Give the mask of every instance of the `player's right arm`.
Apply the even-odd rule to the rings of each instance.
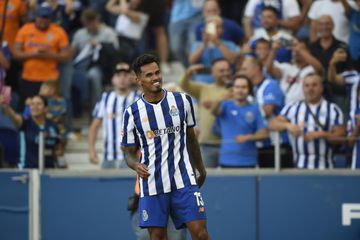
[[[138,161],[136,155],[138,148],[137,146],[122,146],[121,148],[123,151],[125,155],[125,159],[128,166],[129,167],[137,172],[137,173],[141,178],[146,179],[150,174],[148,173],[148,169],[146,165],[139,162]]]
[[[0,97],[0,107],[2,107],[5,113],[10,119],[17,129],[21,127],[23,122],[23,118],[12,109],[11,106],[10,106],[4,102],[4,98],[1,94]]]
[[[136,155],[138,149],[138,145],[136,141],[135,130],[135,126],[132,113],[131,112],[131,108],[128,108],[124,113],[123,122],[122,135],[121,148],[124,153],[126,162],[128,166],[129,167],[137,172],[137,173],[141,178],[146,179],[150,175],[148,172],[148,168],[146,165],[139,162]]]

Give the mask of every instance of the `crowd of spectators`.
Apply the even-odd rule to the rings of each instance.
[[[360,0],[250,0],[246,1],[186,0],[0,0],[0,42],[0,145],[8,147],[10,135],[17,138],[17,154],[8,153],[10,148],[2,147],[3,167],[38,167],[35,157],[38,153],[38,132],[44,131],[48,150],[46,154],[54,157],[46,162],[47,167],[67,167],[61,159],[66,151],[66,142],[72,132],[72,119],[93,112],[89,136],[89,158],[92,163],[98,163],[95,141],[99,127],[103,126],[104,142],[103,168],[115,167],[114,161],[123,161],[120,145],[122,116],[123,109],[133,102],[139,94],[130,66],[135,57],[145,52],[153,52],[159,57],[161,70],[164,75],[173,72],[171,62],[179,61],[186,70],[179,78],[179,87],[193,97],[197,105],[198,135],[203,159],[207,167],[274,167],[275,131],[280,131],[282,166],[315,169],[334,168],[342,159],[345,167],[360,168],[360,110],[359,106],[360,58]],[[112,85],[112,91],[104,91],[108,85]]]

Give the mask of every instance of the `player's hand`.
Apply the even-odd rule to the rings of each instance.
[[[197,177],[197,183],[200,188],[204,183],[206,178],[206,174],[207,175],[205,168],[202,169],[197,171],[199,171],[199,173]]]
[[[144,164],[140,163],[137,163],[135,169],[137,173],[139,176],[140,177],[143,179],[147,179],[150,175],[148,171],[148,167]]]
[[[91,163],[97,165],[99,163],[96,151],[94,150],[90,150],[89,153],[89,158]]]

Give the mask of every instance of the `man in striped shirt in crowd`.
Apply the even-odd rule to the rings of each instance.
[[[316,169],[322,169],[333,168],[332,144],[336,144],[338,138],[345,136],[345,128],[343,122],[343,115],[339,107],[335,104],[329,102],[322,97],[323,92],[322,77],[315,74],[310,74],[304,78],[303,88],[304,96],[304,100],[294,102],[287,105],[283,108],[279,116],[272,120],[269,125],[270,130],[281,131],[287,130],[290,134],[294,157],[294,165],[299,168]]]
[[[162,79],[158,60],[154,55],[144,54],[136,59],[133,64],[133,69],[137,77],[137,81],[143,92],[142,97],[125,110],[124,117],[122,147],[126,154],[126,161],[129,167],[136,171],[139,176],[140,192],[139,210],[140,218],[140,227],[148,229],[151,239],[168,239],[166,228],[170,215],[177,229],[187,227],[191,233],[192,239],[203,240],[209,239],[206,224],[205,206],[198,187],[202,185],[206,177],[206,171],[203,164],[198,143],[194,132],[195,120],[193,105],[190,97],[184,93],[168,92],[162,88]],[[136,150],[140,146],[142,155],[140,163],[136,158]],[[199,173],[196,180],[190,160],[190,155],[195,167]]]
[[[109,168],[125,167],[123,152],[121,150],[121,137],[120,133],[123,122],[123,114],[126,108],[135,101],[139,97],[137,92],[130,89],[131,79],[130,67],[128,63],[120,62],[115,66],[115,70],[112,79],[114,90],[109,92],[104,92],[100,100],[96,105],[93,114],[94,118],[89,129],[89,154],[90,162],[94,164],[98,164],[98,158],[95,145],[98,131],[102,123],[104,147],[104,155],[101,167],[105,169]]]
[[[348,91],[347,93],[349,104],[350,110],[349,108],[348,133],[350,146],[354,147],[353,148],[353,152],[352,163],[351,165],[352,169],[360,168],[360,140],[358,140],[360,133],[360,126],[359,122],[360,118],[360,104],[359,96],[360,80],[360,76],[359,72],[354,69],[348,68],[350,69],[339,74],[337,71],[337,65],[340,64],[346,63],[349,57],[346,49],[338,48],[334,53],[329,63],[328,74],[328,80],[331,82],[341,86],[345,85]]]

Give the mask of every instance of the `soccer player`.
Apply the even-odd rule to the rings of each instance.
[[[121,144],[121,138],[116,133],[120,131],[123,121],[123,114],[126,108],[135,101],[139,97],[137,92],[130,89],[131,81],[130,65],[124,62],[120,62],[115,66],[115,70],[112,78],[112,82],[114,89],[113,91],[103,93],[100,101],[96,105],[93,114],[94,118],[89,129],[89,154],[90,162],[94,164],[98,164],[98,159],[95,144],[99,128],[102,124],[104,144],[104,155],[101,167],[105,169],[127,166],[122,164],[124,159],[123,154],[120,148]]]
[[[177,229],[184,227],[188,228],[193,239],[198,240],[209,239],[207,230],[204,203],[198,188],[205,182],[206,172],[201,157],[199,146],[194,131],[195,121],[193,105],[190,97],[183,93],[176,93],[168,92],[162,88],[162,79],[158,59],[152,55],[144,54],[137,58],[132,65],[137,77],[137,81],[143,92],[141,98],[127,108],[124,114],[124,121],[122,145],[125,152],[128,166],[136,171],[139,176],[140,190],[139,212],[140,216],[140,227],[148,229],[151,239],[167,239],[166,226],[170,215]],[[137,141],[140,145],[142,155],[141,162],[136,161]],[[196,179],[190,161],[190,155],[199,174]]]

